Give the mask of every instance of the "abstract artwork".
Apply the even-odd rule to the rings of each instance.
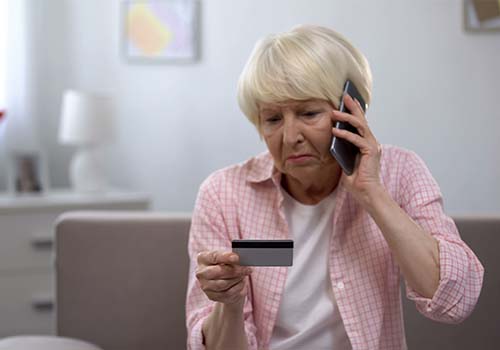
[[[122,44],[126,59],[146,62],[193,61],[198,57],[197,28],[197,2],[186,0],[150,0],[146,1],[124,1],[122,20],[123,26],[123,39]]]

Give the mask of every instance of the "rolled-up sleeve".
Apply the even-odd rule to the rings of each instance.
[[[226,206],[221,200],[219,195],[223,180],[216,173],[203,182],[200,188],[193,213],[189,237],[188,250],[190,258],[190,268],[186,301],[186,323],[188,335],[187,344],[188,349],[194,350],[205,349],[202,331],[202,325],[216,304],[208,298],[201,289],[196,278],[197,256],[201,251],[218,250],[231,250],[231,240],[228,228],[223,215]],[[254,323],[250,289],[244,308],[245,331],[250,349],[257,349],[256,328]]]
[[[425,316],[436,321],[447,323],[459,323],[468,317],[475,307],[482,287],[484,268],[474,253],[462,240],[455,224],[451,218],[444,213],[442,196],[438,185],[430,173],[424,162],[413,152],[408,152],[403,166],[404,170],[400,180],[400,188],[399,198],[402,208],[409,214],[411,218],[438,241],[439,250],[440,278],[438,288],[432,298],[427,298],[420,295],[406,283],[406,293],[408,298],[414,301],[419,312]]]

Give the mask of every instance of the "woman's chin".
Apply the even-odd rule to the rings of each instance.
[[[286,173],[286,175],[288,175],[294,178],[299,179],[305,179],[313,177],[319,173],[317,172],[321,172],[321,168],[312,164],[300,164],[302,165],[287,166]]]

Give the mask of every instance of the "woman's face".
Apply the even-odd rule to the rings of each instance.
[[[260,131],[274,160],[276,168],[285,175],[290,176],[299,180],[303,180],[325,171],[325,167],[337,165],[329,150],[332,138],[332,113],[333,107],[328,101],[315,99],[305,101],[287,101],[283,103],[275,104],[264,103],[260,104]]]

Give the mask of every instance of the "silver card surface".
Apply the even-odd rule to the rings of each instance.
[[[240,265],[245,266],[293,266],[293,240],[232,240],[232,251],[238,254],[240,258]]]

